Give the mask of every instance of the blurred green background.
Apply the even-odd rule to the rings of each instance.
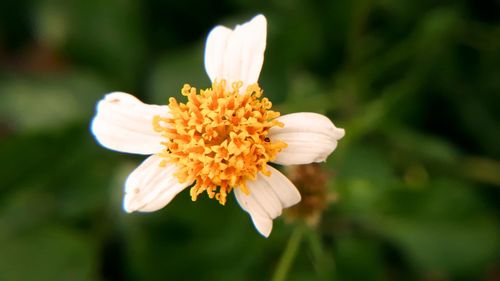
[[[225,208],[204,196],[192,204],[188,192],[181,193],[169,206],[152,214],[124,214],[121,205],[124,179],[145,157],[107,151],[95,142],[88,128],[97,102],[105,93],[118,90],[132,93],[148,103],[166,104],[169,96],[178,96],[184,82],[203,88],[210,85],[203,64],[204,40],[212,27],[221,23],[232,27],[262,12],[268,19],[268,45],[260,83],[281,114],[307,110],[328,115],[337,126],[345,128],[348,133],[322,168],[331,175],[327,187],[338,199],[327,208],[318,226],[303,238],[286,280],[500,280],[500,2],[492,0],[431,1],[365,0],[310,1],[306,0],[231,1],[91,0],[2,0],[0,6],[0,280],[270,280],[296,224],[288,224],[282,219],[276,220],[270,239],[262,238],[232,197]]]

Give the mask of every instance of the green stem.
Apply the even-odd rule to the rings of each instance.
[[[294,230],[281,257],[276,269],[271,280],[274,281],[282,281],[286,280],[287,275],[296,256],[304,233],[304,227],[301,225],[297,225]]]
[[[309,229],[308,234],[309,241],[311,249],[312,252],[316,259],[320,261],[323,256],[323,251],[321,243],[317,234],[316,234],[314,229]]]
[[[336,280],[335,271],[335,263],[332,256],[329,255],[324,249],[322,243],[318,234],[315,229],[310,228],[312,229],[308,229],[307,236],[311,252],[314,260],[314,264],[317,272],[319,276],[319,280]]]

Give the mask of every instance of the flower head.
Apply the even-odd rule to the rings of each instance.
[[[300,220],[306,222],[309,226],[316,227],[320,220],[322,214],[331,202],[336,199],[336,195],[328,193],[327,182],[331,174],[321,169],[321,165],[312,162],[311,164],[291,166],[287,167],[288,176],[301,193],[302,199],[299,203],[290,208],[287,209],[285,213],[285,218],[291,221]]]
[[[147,105],[127,93],[114,92],[107,95],[98,103],[97,113],[92,122],[92,131],[98,142],[105,147],[122,152],[142,154],[152,154],[126,179],[125,188],[124,209],[128,212],[138,211],[147,212],[155,211],[165,206],[180,192],[190,186],[191,197],[194,202],[200,194],[204,193],[225,205],[229,193],[233,192],[240,206],[249,213],[256,228],[264,236],[269,236],[272,228],[272,220],[281,214],[283,209],[298,203],[301,197],[294,185],[268,162],[290,165],[325,161],[326,157],[336,148],[337,141],[344,136],[344,130],[335,127],[327,117],[314,113],[296,113],[282,116],[277,112],[271,110],[272,104],[268,99],[263,97],[263,91],[257,83],[263,62],[266,40],[266,18],[262,15],[258,15],[248,22],[238,26],[234,30],[221,26],[215,27],[208,36],[205,54],[205,68],[212,82],[212,87],[199,91],[187,84],[180,90],[187,99],[186,103],[179,102],[174,98],[170,98],[168,106]]]

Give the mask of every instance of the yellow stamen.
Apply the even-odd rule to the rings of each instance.
[[[287,146],[283,141],[271,141],[268,136],[269,129],[274,126],[283,127],[283,124],[276,120],[280,113],[271,110],[272,103],[266,98],[260,99],[262,92],[261,88],[256,84],[248,86],[245,93],[240,94],[241,82],[233,82],[231,91],[226,90],[226,80],[213,83],[212,87],[197,93],[196,89],[186,84],[182,89],[182,95],[186,96],[188,100],[186,104],[178,103],[175,98],[170,98],[169,103],[171,118],[154,117],[153,124],[155,131],[159,132],[169,141],[161,143],[166,147],[159,155],[165,158],[163,165],[167,163],[174,163],[179,167],[175,175],[181,183],[195,181],[190,192],[193,202],[201,193],[206,192],[210,198],[214,198],[224,205],[227,196],[233,188],[241,188],[246,194],[250,193],[246,184],[246,180],[254,180],[258,171],[268,176],[270,172],[266,169],[266,163],[274,159],[277,153]]]

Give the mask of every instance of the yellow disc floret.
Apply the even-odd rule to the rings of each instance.
[[[224,205],[226,201],[227,194],[234,188],[241,188],[243,192],[250,194],[245,181],[255,179],[258,172],[268,175],[271,173],[266,169],[267,162],[274,159],[277,153],[288,145],[280,141],[271,141],[268,137],[269,128],[284,125],[275,119],[280,113],[271,110],[272,103],[266,98],[260,99],[262,95],[262,89],[256,84],[248,86],[243,94],[239,92],[242,86],[241,82],[233,82],[231,91],[226,90],[226,80],[213,83],[212,88],[201,90],[198,95],[196,88],[186,84],[182,89],[182,93],[188,100],[186,104],[177,102],[175,98],[169,99],[170,118],[155,116],[153,123],[154,129],[169,140],[162,144],[166,147],[159,155],[165,158],[163,165],[170,163],[177,164],[178,170],[175,175],[181,183],[194,182],[190,192],[193,202],[197,199],[198,195],[206,191],[210,198],[214,198]]]

